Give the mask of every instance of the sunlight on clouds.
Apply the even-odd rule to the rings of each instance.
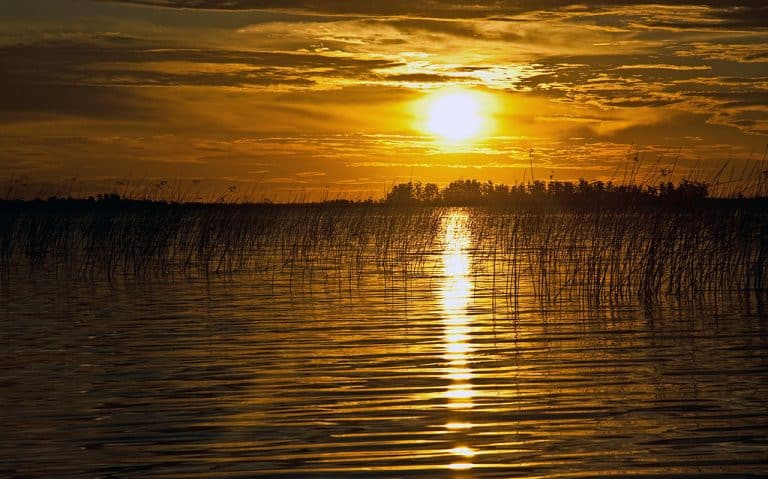
[[[645,4],[612,4],[587,2],[568,8],[543,8],[539,2],[478,2],[470,11],[436,2],[420,5],[417,14],[404,3],[314,3],[316,10],[239,8],[245,0],[232,0],[223,11],[219,2],[147,1],[143,7],[97,2],[73,12],[59,6],[54,17],[42,9],[9,7],[0,47],[3,62],[2,97],[0,172],[47,179],[77,176],[93,185],[104,185],[107,178],[139,171],[150,177],[173,175],[211,179],[212,189],[236,179],[268,185],[275,197],[299,188],[315,192],[336,188],[380,196],[385,183],[410,176],[443,183],[465,176],[512,182],[522,178],[531,148],[539,153],[538,167],[559,179],[608,177],[631,146],[658,153],[673,148],[692,163],[748,159],[753,151],[762,151],[768,131],[766,60],[765,8],[750,3],[738,8],[681,4],[667,0]],[[471,92],[472,101],[450,107],[429,107],[436,97],[451,89]]]

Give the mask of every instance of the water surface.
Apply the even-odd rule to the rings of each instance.
[[[603,476],[617,474],[700,477],[737,474],[768,476],[768,320],[762,306],[747,294],[723,298],[594,304],[566,296],[544,303],[523,282],[513,296],[488,262],[489,254],[468,231],[468,212],[456,209],[443,218],[435,244],[420,252],[418,272],[393,269],[386,275],[372,270],[353,278],[342,269],[282,270],[267,273],[186,278],[91,280],[18,274],[4,283],[0,292],[0,401],[0,477],[158,478],[162,477],[385,478],[478,478]]]

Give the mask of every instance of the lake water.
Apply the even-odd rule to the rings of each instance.
[[[1,284],[0,296],[0,477],[135,478],[450,478],[577,477],[628,474],[695,477],[747,475],[768,477],[768,315],[751,294],[692,297],[685,300],[590,302],[566,294],[545,302],[523,280],[512,296],[488,259],[493,254],[468,232],[466,210],[452,210],[441,219],[435,243],[419,251],[415,270],[366,266],[360,275],[332,265],[345,259],[337,250],[311,271],[290,267],[264,273],[145,279],[89,280],[17,273]]]

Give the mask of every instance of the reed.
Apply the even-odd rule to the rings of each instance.
[[[651,301],[662,296],[679,297],[711,296],[724,293],[744,294],[755,293],[762,298],[766,297],[768,230],[768,219],[763,211],[736,209],[708,209],[684,212],[669,210],[634,209],[622,211],[584,211],[519,213],[479,212],[472,224],[477,249],[493,251],[495,260],[491,266],[478,265],[510,278],[505,293],[518,303],[520,295],[533,296],[544,302],[581,298],[593,303],[628,300],[634,298]]]
[[[407,291],[409,280],[435,273],[428,269],[439,255],[443,217],[456,211],[452,208],[339,202],[312,205],[184,204],[107,199],[103,201],[58,200],[41,202],[0,201],[0,278],[5,282],[22,272],[32,275],[50,272],[62,277],[98,278],[192,276],[219,274],[254,274],[266,282],[288,281],[288,289],[334,288],[349,291],[364,281],[379,281]],[[763,208],[745,203],[717,202],[694,208],[651,208],[635,204],[619,208],[498,210],[490,208],[466,208],[472,244],[473,272],[515,306],[526,296],[547,303],[576,298],[592,303],[638,298],[647,302],[664,296],[685,297],[727,294],[753,294],[766,299],[768,274],[768,215]]]

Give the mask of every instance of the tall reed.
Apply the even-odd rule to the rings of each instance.
[[[400,207],[375,204],[260,205],[177,204],[113,201],[91,202],[72,201],[24,202],[0,202],[0,278],[5,281],[22,271],[32,275],[48,271],[61,276],[93,278],[192,276],[244,273],[260,275],[266,281],[287,281],[290,288],[310,289],[319,284],[349,289],[371,279],[407,289],[410,280],[426,274],[440,252],[440,236],[444,217],[456,210],[440,207]],[[717,205],[704,208],[658,209],[642,207],[513,211],[466,208],[474,273],[489,278],[492,289],[517,304],[524,295],[548,302],[576,296],[593,303],[631,298],[649,300],[663,296],[685,296],[753,292],[765,299],[768,276],[768,214],[758,208]]]

